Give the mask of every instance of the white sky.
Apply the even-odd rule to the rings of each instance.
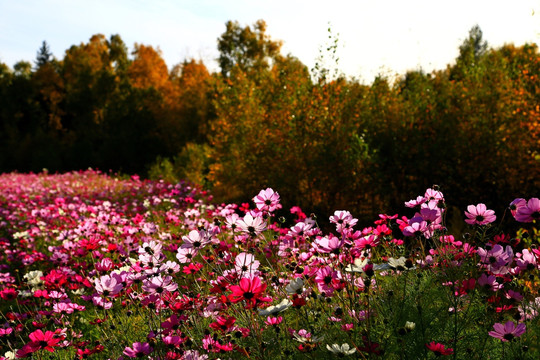
[[[47,41],[55,57],[62,58],[69,47],[88,41],[93,34],[102,33],[108,38],[113,34],[119,34],[131,51],[135,42],[160,48],[169,68],[187,58],[201,58],[211,70],[219,70],[214,60],[218,57],[217,39],[225,30],[226,20],[238,20],[242,26],[252,25],[259,19],[265,20],[268,26],[267,32],[274,40],[283,40],[282,53],[294,55],[311,68],[319,54],[319,49],[327,44],[329,22],[334,34],[339,34],[338,67],[345,74],[369,83],[379,73],[391,76],[415,69],[431,70],[440,69],[453,62],[458,54],[458,47],[468,35],[469,29],[476,24],[480,26],[489,45],[495,48],[509,42],[518,45],[528,42],[540,43],[540,0],[343,0],[135,0],[0,0],[0,61],[12,67],[19,60],[33,61],[43,40]]]

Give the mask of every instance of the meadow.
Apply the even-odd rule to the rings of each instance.
[[[0,359],[30,358],[35,359],[328,359],[344,357],[354,359],[540,359],[539,231],[540,203],[539,198],[516,199],[506,204],[482,204],[470,198],[470,205],[460,210],[465,232],[459,236],[446,229],[446,211],[452,203],[436,185],[412,199],[403,199],[402,214],[381,214],[367,227],[360,227],[355,214],[341,208],[330,214],[313,214],[297,206],[284,209],[278,189],[265,188],[254,194],[250,203],[217,203],[211,194],[189,183],[143,180],[138,177],[122,178],[90,170],[51,175],[45,172],[37,174],[6,173],[0,176]],[[322,219],[332,224],[330,230],[321,230]],[[489,209],[496,205],[506,207],[503,214]]]

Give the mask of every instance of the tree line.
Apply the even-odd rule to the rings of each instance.
[[[513,45],[492,48],[483,40],[481,29],[475,25],[461,46],[455,63],[431,73],[414,69],[393,80],[381,75],[368,85],[327,70],[332,66],[321,61],[311,70],[293,56],[281,54],[281,42],[271,39],[266,32],[266,24],[261,19],[250,27],[229,20],[218,42],[220,72],[210,72],[202,61],[188,59],[169,69],[158,51],[151,46],[135,44],[131,57],[120,36],[94,35],[88,42],[70,47],[61,60],[54,59],[45,41],[33,63],[19,62],[11,69],[0,62],[0,171],[66,171],[90,167],[172,180],[187,179],[210,189],[219,201],[246,201],[263,187],[272,187],[288,201],[285,205],[298,205],[325,215],[336,209],[347,209],[363,220],[371,220],[381,211],[399,211],[405,200],[438,183],[451,203],[462,209],[471,202],[485,202],[493,208],[504,206],[516,197],[536,196],[540,185],[540,81],[540,59],[537,44]]]

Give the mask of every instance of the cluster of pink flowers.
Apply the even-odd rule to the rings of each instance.
[[[203,359],[225,353],[242,356],[248,353],[242,341],[263,338],[267,333],[284,335],[302,353],[321,348],[342,356],[358,353],[383,355],[383,345],[361,331],[366,322],[379,316],[362,299],[380,288],[380,277],[426,270],[441,272],[461,266],[465,262],[474,262],[477,275],[441,284],[461,300],[476,291],[484,293],[495,310],[503,314],[512,309],[521,316],[518,323],[495,324],[490,336],[506,341],[525,334],[525,322],[538,316],[540,297],[527,296],[511,279],[538,271],[540,252],[537,248],[515,247],[505,234],[495,236],[482,243],[455,239],[442,224],[446,209],[444,195],[438,189],[427,189],[424,195],[405,203],[406,207],[414,209],[411,217],[381,214],[372,226],[357,228],[360,222],[347,210],[338,210],[328,219],[335,231],[325,233],[298,206],[290,209],[295,221],[286,225],[275,221],[275,213],[282,208],[279,194],[269,187],[253,198],[255,208],[250,209],[248,204],[210,204],[211,196],[187,184],[170,184],[133,179],[119,181],[91,171],[61,175],[0,175],[0,233],[0,276],[0,309],[8,321],[0,325],[0,340],[8,337],[17,357],[29,357],[38,352],[73,348],[80,359],[108,351],[116,358]],[[152,317],[143,337],[108,349],[87,334],[76,331],[74,319],[83,319],[99,329],[115,326],[113,312],[121,311],[132,317],[133,309],[144,309]],[[339,327],[341,333],[362,334],[352,349],[349,344],[320,344],[333,340],[286,320],[290,313],[307,314]],[[465,222],[476,230],[489,227],[496,219],[495,213],[482,204],[467,207]],[[525,222],[538,220],[538,198],[518,199],[510,205],[516,220]],[[420,346],[438,355],[451,355],[454,349],[432,340]],[[426,248],[408,253],[414,240]],[[12,310],[14,302],[28,310]],[[328,307],[324,312],[319,309],[321,303]],[[347,307],[336,306],[341,300]]]

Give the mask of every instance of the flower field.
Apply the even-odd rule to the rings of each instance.
[[[466,232],[462,235],[451,234],[446,227],[447,198],[435,185],[413,200],[403,199],[403,214],[381,214],[369,227],[361,227],[354,215],[344,209],[316,216],[329,218],[332,231],[323,231],[309,209],[283,209],[278,189],[263,189],[247,204],[215,204],[210,194],[189,184],[117,178],[93,170],[55,175],[13,173],[0,175],[0,359],[30,358],[35,359],[328,359],[345,357],[359,359],[425,359],[444,357],[451,359],[540,359],[540,258],[538,222],[540,218],[540,199],[513,199],[504,215],[488,209],[496,204],[479,204],[474,201],[461,213]]]

